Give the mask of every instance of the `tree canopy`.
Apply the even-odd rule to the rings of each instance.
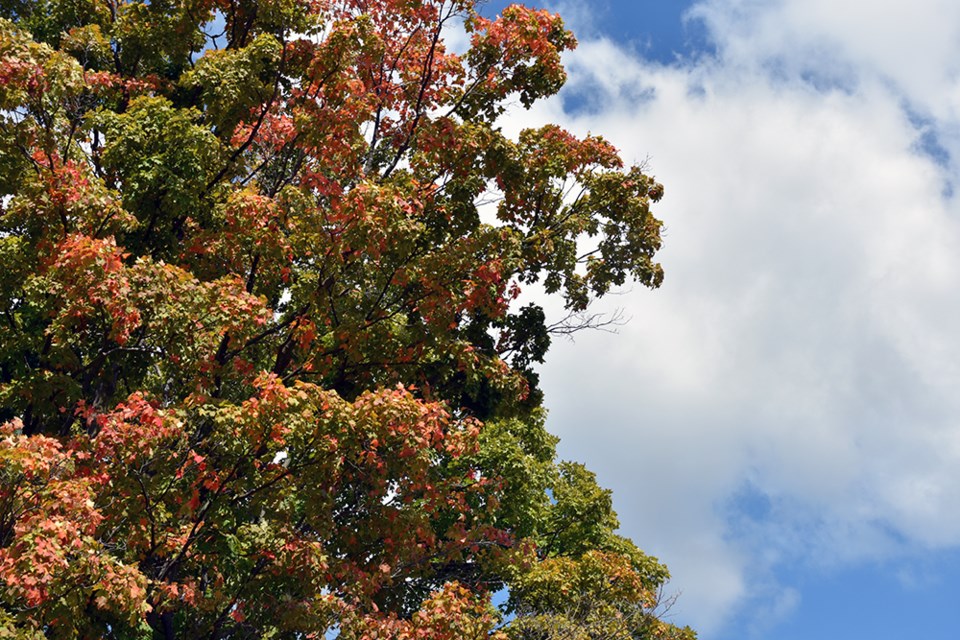
[[[663,188],[600,137],[578,138],[553,125],[506,137],[497,123],[511,105],[527,106],[558,91],[565,79],[559,56],[576,43],[557,15],[514,5],[490,20],[470,0],[0,0],[0,637],[127,638],[559,639],[693,638],[655,616],[667,569],[620,534],[610,495],[582,465],[556,461],[556,439],[546,431],[536,372],[557,329],[537,304],[518,306],[519,288],[537,282],[574,314],[627,280],[659,286],[660,223],[649,210]],[[459,30],[468,44],[454,52],[444,42]]]

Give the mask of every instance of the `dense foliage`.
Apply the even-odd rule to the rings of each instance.
[[[555,93],[565,81],[559,54],[576,43],[556,15],[512,5],[491,21],[468,0],[0,0],[0,637],[105,638],[488,638],[691,638],[654,616],[666,569],[619,534],[610,496],[581,465],[555,461],[555,439],[545,431],[535,367],[549,347],[551,329],[540,307],[515,303],[521,285],[538,282],[574,313],[627,279],[657,287],[660,222],[648,211],[663,189],[637,167],[625,167],[609,143],[547,126],[508,140],[496,124],[506,108]],[[464,31],[465,52],[449,51],[443,37]]]

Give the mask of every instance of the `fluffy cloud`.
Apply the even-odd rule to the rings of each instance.
[[[777,566],[795,562],[850,563],[960,544],[960,397],[960,210],[950,180],[953,153],[960,155],[960,5],[944,1],[904,2],[881,12],[867,2],[708,0],[693,7],[688,19],[703,21],[717,52],[667,67],[649,62],[601,37],[584,40],[567,61],[571,81],[562,96],[529,113],[516,113],[508,127],[555,120],[577,132],[603,133],[636,162],[646,158],[668,192],[656,213],[666,221],[665,286],[656,292],[637,291],[610,301],[632,318],[616,337],[598,332],[556,345],[543,374],[553,430],[563,436],[563,454],[587,461],[614,492],[626,533],[669,563],[682,598],[673,612],[711,636],[746,603],[770,624],[796,607],[800,594],[776,576]]]

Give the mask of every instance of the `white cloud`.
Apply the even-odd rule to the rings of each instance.
[[[668,192],[656,211],[666,223],[666,244],[661,256],[668,276],[662,290],[614,298],[633,319],[615,336],[599,333],[556,344],[543,373],[552,428],[563,437],[563,455],[587,461],[614,492],[626,533],[667,562],[683,595],[674,612],[710,636],[747,602],[771,622],[789,614],[798,604],[799,594],[774,579],[778,564],[812,558],[825,564],[882,558],[916,549],[960,545],[960,396],[960,206],[946,188],[952,165],[920,152],[923,134],[934,130],[946,151],[960,153],[960,4],[936,0],[902,2],[887,9],[863,2],[706,0],[690,14],[705,23],[717,44],[717,54],[670,67],[650,63],[602,38],[588,39],[566,60],[571,77],[565,100],[558,99],[514,117],[509,126],[552,120],[580,133],[603,133],[636,162],[647,157]],[[746,487],[765,503],[761,513],[751,513],[736,502]]]

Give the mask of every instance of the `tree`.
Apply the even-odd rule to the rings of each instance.
[[[655,596],[667,570],[619,535],[609,496],[584,468],[555,461],[554,438],[546,433],[534,365],[543,361],[552,333],[541,308],[514,304],[521,285],[539,281],[574,314],[628,278],[654,288],[661,283],[659,222],[648,210],[663,188],[637,167],[624,167],[614,148],[598,136],[579,139],[553,125],[506,138],[496,123],[511,102],[528,106],[563,85],[560,54],[576,43],[557,15],[513,5],[490,21],[469,0],[0,0],[0,443],[0,637],[307,638],[337,632],[341,638],[561,638],[535,621],[564,614],[543,589],[590,583],[591,612],[629,621],[628,638],[682,632],[654,621]],[[444,34],[464,28],[470,48],[459,54],[445,48]],[[565,622],[596,638],[596,615],[565,615]],[[491,594],[507,588],[506,620],[491,604]],[[496,222],[482,221],[478,205],[495,199]]]

